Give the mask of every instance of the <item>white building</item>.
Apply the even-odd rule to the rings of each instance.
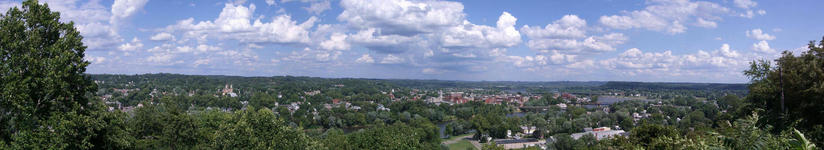
[[[598,140],[609,138],[616,136],[623,136],[626,132],[623,130],[612,130],[608,127],[599,127],[601,128],[597,128],[590,131],[586,131],[581,133],[575,133],[569,136],[573,137],[572,138],[577,140],[585,135],[590,134],[592,135]]]

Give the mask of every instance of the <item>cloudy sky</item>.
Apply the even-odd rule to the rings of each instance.
[[[823,35],[824,0],[770,1],[732,0],[706,1],[672,0],[591,0],[557,1],[534,0],[512,1],[476,0],[468,1],[364,0],[176,0],[172,1],[162,0],[41,0],[60,13],[63,21],[74,21],[88,47],[85,58],[91,62],[88,73],[128,74],[159,73],[258,76],[278,76],[283,75],[329,77],[389,78],[462,80],[572,81],[642,81],[742,83],[749,81],[741,72],[747,69],[750,61],[758,59],[774,59],[784,50],[803,51],[809,40],[820,40]],[[0,10],[21,5],[19,0],[0,1]]]

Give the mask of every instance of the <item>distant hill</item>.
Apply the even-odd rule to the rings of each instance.
[[[399,87],[429,89],[452,88],[483,88],[504,90],[542,88],[558,89],[565,88],[583,88],[598,87],[606,89],[659,89],[682,90],[747,90],[747,84],[694,83],[641,82],[606,81],[549,81],[545,82],[531,81],[470,81],[448,80],[428,80],[406,79],[377,79],[355,78],[330,78],[283,76],[263,77],[224,76],[216,75],[188,75],[161,73],[159,74],[121,75],[99,74],[91,74],[92,79],[96,80],[119,81],[147,81],[159,84],[174,84],[178,85],[189,84],[205,84],[209,87],[221,87],[225,84],[230,83],[243,86],[250,86],[254,85],[261,86],[265,84],[278,82],[281,83],[299,83],[303,86],[316,87],[314,88],[328,86],[333,83],[342,83],[372,85],[378,85],[386,88]]]
[[[628,82],[614,81],[610,81],[601,86],[602,88],[613,89],[659,89],[682,90],[747,90],[748,84],[733,84],[711,83],[677,83],[655,82]]]

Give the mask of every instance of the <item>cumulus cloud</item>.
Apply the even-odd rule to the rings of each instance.
[[[419,41],[417,36],[413,37],[402,36],[398,35],[384,35],[377,31],[379,30],[374,28],[370,28],[368,29],[359,31],[356,33],[349,36],[351,42],[358,45],[374,50],[378,52],[387,53],[401,53],[412,47],[417,46],[415,41]]]
[[[752,45],[752,49],[756,51],[756,52],[765,53],[775,53],[775,50],[770,47],[767,41],[762,40],[761,42],[755,43]]]
[[[369,64],[374,63],[374,60],[369,54],[365,54],[363,55],[357,59],[356,60],[357,63],[367,63]]]
[[[88,55],[84,57],[84,60],[89,62],[93,64],[98,64],[102,63],[107,59],[104,57],[92,56],[88,56]]]
[[[171,41],[175,40],[175,39],[174,35],[165,32],[161,32],[161,33],[156,34],[150,37],[150,40],[157,41]]]
[[[127,43],[125,43],[119,46],[118,49],[122,51],[136,51],[142,48],[143,46],[142,42],[137,38],[135,38],[137,37],[133,38],[131,42]]]
[[[531,27],[527,25],[523,26],[520,31],[530,38],[582,38],[586,36],[586,30],[585,28],[587,25],[586,21],[580,18],[576,15],[566,15],[558,20],[557,20],[550,24],[547,24],[544,28],[538,27]]]
[[[131,16],[135,13],[142,9],[148,1],[149,0],[115,0],[112,6],[111,7],[111,11],[112,15],[110,21],[114,23],[113,24],[120,20],[127,18]]]
[[[758,40],[774,40],[775,38],[775,36],[770,35],[764,32],[760,29],[752,29],[754,30],[749,30],[746,32],[746,36],[753,39]]]
[[[331,5],[330,1],[326,0],[318,2],[312,2],[309,7],[305,7],[304,9],[311,13],[318,15],[327,10],[331,9]]]
[[[133,12],[123,11],[116,11],[108,9],[97,1],[82,2],[71,0],[43,0],[39,3],[48,3],[51,10],[60,12],[62,22],[75,21],[75,26],[84,37],[83,41],[86,46],[88,46],[88,50],[108,50],[115,49],[124,41],[117,31],[117,27],[111,23],[114,18],[124,18],[133,15]],[[1,11],[5,12],[8,8],[6,7],[20,7],[20,2],[2,2],[0,5]],[[142,8],[142,5],[138,5],[129,7],[138,10]]]
[[[644,74],[642,75],[689,76],[694,76],[698,75],[705,76],[709,76],[709,74],[727,74],[743,70],[747,63],[747,57],[730,48],[729,44],[724,44],[718,49],[711,52],[700,50],[693,54],[675,55],[669,50],[662,52],[644,52],[636,48],[629,49],[622,53],[617,57],[600,61],[599,63],[607,69],[625,75],[634,76]]]
[[[440,1],[419,1],[421,2],[402,0],[342,0],[340,4],[344,11],[336,18],[340,21],[345,22],[350,26],[363,29],[374,28],[379,28],[383,34],[392,34],[411,35],[421,33],[428,33],[463,24],[465,16],[463,12],[463,6],[460,2]]]
[[[428,74],[441,74],[448,71],[440,69],[434,68],[425,68],[421,70],[421,73]]]
[[[294,51],[287,57],[283,58],[283,60],[295,62],[300,63],[328,63],[332,61],[339,59],[337,58],[343,53],[340,51],[334,51],[318,50],[309,48],[305,48],[301,51]]]
[[[573,39],[531,39],[527,44],[528,47],[534,50],[544,51],[551,50],[558,50],[562,51],[566,53],[598,53],[610,51],[615,51],[615,46],[623,43],[629,39],[621,33],[611,33],[606,35],[596,36],[591,36],[581,40]]]
[[[747,9],[753,7],[755,7],[757,4],[757,2],[753,2],[752,0],[734,0],[733,2],[737,7]]]
[[[655,0],[647,2],[650,4],[644,9],[627,12],[621,15],[601,16],[599,22],[605,26],[616,29],[630,29],[637,28],[674,34],[686,32],[687,28],[684,24],[692,20],[703,21],[702,23],[696,23],[696,26],[703,27],[712,27],[710,21],[720,20],[719,15],[731,12],[728,8],[724,7],[716,3],[701,1],[678,0],[676,1]],[[699,19],[691,19],[693,18],[701,18]]]
[[[707,20],[703,18],[698,18],[696,22],[696,26],[707,28],[715,28],[717,27],[717,23],[716,22]]]
[[[174,54],[162,53],[154,53],[153,55],[146,58],[146,61],[151,62],[157,64],[167,64],[170,62],[172,62],[172,60],[175,56]]]
[[[522,43],[521,33],[514,27],[518,18],[507,12],[502,12],[494,25],[483,25],[475,24],[466,19],[463,10],[463,5],[457,2],[441,1],[374,0],[345,0],[340,2],[343,12],[336,18],[349,28],[358,31],[347,35],[346,40],[353,47],[364,47],[379,54],[387,55],[377,63],[405,64],[414,67],[435,69],[449,71],[460,71],[483,70],[483,65],[491,63],[495,56],[490,55],[493,49],[507,48],[516,46]]]
[[[404,60],[403,58],[395,56],[391,54],[390,54],[386,56],[379,62],[382,64],[398,64],[403,62]]]
[[[316,17],[311,17],[302,23],[292,20],[291,16],[285,14],[281,15],[275,16],[271,22],[264,22],[259,18],[252,20],[254,11],[256,7],[253,3],[248,6],[236,5],[227,3],[215,21],[203,21],[195,23],[193,18],[178,21],[178,23],[167,27],[167,30],[184,32],[184,38],[200,40],[206,40],[202,37],[208,37],[237,40],[244,43],[274,43],[279,44],[300,43],[304,44],[310,42],[309,33],[314,24],[317,19]]]
[[[320,43],[320,47],[327,50],[347,50],[350,48],[350,44],[346,41],[348,35],[341,33],[334,33],[330,36],[329,40],[324,41]]]
[[[474,25],[465,20],[464,24],[450,28],[438,35],[441,43],[445,47],[463,47],[488,48],[511,47],[521,43],[521,36],[514,26],[517,20],[518,19],[507,12],[503,12],[497,22],[497,26],[493,27],[480,25]]]

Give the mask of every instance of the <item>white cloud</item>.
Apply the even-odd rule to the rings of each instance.
[[[5,14],[8,9],[15,7],[20,8],[21,5],[22,4],[16,1],[3,1],[1,2],[0,3],[0,13]]]
[[[740,72],[746,67],[749,59],[745,56],[730,48],[729,44],[723,44],[720,48],[712,52],[708,52],[701,50],[694,54],[674,55],[672,51],[656,52],[644,52],[636,48],[632,48],[622,53],[617,57],[600,61],[600,65],[604,66],[607,69],[625,75],[634,76],[641,75],[664,76],[703,76],[720,75],[722,76]]]
[[[604,26],[616,29],[624,29],[641,28],[649,30],[669,33],[674,34],[686,32],[687,27],[683,24],[693,20],[699,21],[691,18],[703,18],[704,23],[697,23],[696,26],[703,27],[708,27],[706,21],[721,19],[718,15],[730,12],[729,9],[718,4],[710,2],[700,1],[693,2],[686,0],[671,1],[659,0],[654,0],[647,3],[649,4],[645,9],[626,12],[622,15],[601,16],[599,20]]]
[[[227,61],[231,61],[233,64],[238,65],[251,66],[256,65],[256,63],[259,58],[259,56],[254,52],[250,50],[223,50],[225,51],[220,51],[216,52],[216,54],[225,56]]]
[[[149,0],[115,0],[112,6],[111,7],[111,11],[112,15],[110,20],[114,24],[119,20],[127,18],[131,16],[143,8],[148,1]]]
[[[316,15],[320,14],[325,11],[331,9],[331,4],[329,0],[323,0],[325,1],[316,2],[312,2],[309,7],[303,8],[307,11]]]
[[[383,64],[398,64],[403,62],[405,60],[402,58],[398,57],[391,54],[389,54],[382,59],[380,63]]]
[[[98,64],[102,63],[107,59],[104,57],[91,56],[87,55],[88,56],[84,57],[85,61],[87,61],[91,63],[92,64]]]
[[[745,12],[740,14],[739,16],[741,17],[748,18],[752,18],[756,15],[755,14],[752,10],[746,10]]]
[[[614,51],[616,46],[624,43],[628,38],[621,33],[611,33],[606,35],[596,36],[591,36],[586,38],[582,40],[570,39],[534,39],[530,40],[527,44],[528,47],[534,50],[542,51],[553,50],[559,50],[565,53],[597,53],[610,51]]]
[[[222,50],[222,48],[215,46],[203,44],[201,44],[194,48],[194,49],[201,53],[210,52],[218,51]]]
[[[237,40],[244,43],[274,43],[278,44],[301,43],[306,43],[310,42],[309,35],[309,30],[314,26],[314,22],[317,21],[317,17],[311,17],[302,23],[299,24],[291,19],[289,15],[281,15],[275,16],[271,22],[262,22],[260,18],[251,21],[255,6],[253,3],[248,6],[249,7],[227,3],[216,20],[212,21],[204,21],[195,23],[193,18],[178,21],[177,25],[167,26],[167,30],[180,30],[185,31],[184,38],[201,40],[206,40],[206,37]]]
[[[715,28],[717,27],[717,23],[713,21],[709,21],[702,18],[698,18],[696,22],[696,26],[707,28]]]
[[[276,5],[276,1],[274,0],[265,0],[265,4],[266,3],[271,6],[274,5]]]
[[[753,2],[752,0],[735,0],[733,1],[735,5],[736,6],[740,8],[748,9],[757,5],[757,2]]]
[[[146,61],[151,62],[158,64],[163,64],[171,62],[174,57],[176,57],[172,54],[164,53],[156,53],[146,58]]]
[[[551,24],[547,24],[544,28],[536,27],[531,27],[527,25],[523,26],[520,31],[530,38],[582,38],[586,36],[586,28],[587,24],[585,20],[581,19],[576,15],[566,15],[560,19],[555,21]]]
[[[51,10],[60,12],[61,22],[66,22],[73,21],[77,30],[84,36],[83,43],[89,48],[86,50],[110,50],[115,49],[125,40],[118,34],[116,26],[111,24],[111,20],[114,16],[107,7],[101,5],[99,1],[94,1],[80,2],[76,0],[41,0],[40,3],[48,3]],[[0,11],[5,12],[8,7],[18,7],[22,4],[18,2],[0,2]]]
[[[348,36],[346,34],[340,33],[334,33],[330,36],[329,40],[324,41],[320,43],[320,47],[323,49],[330,50],[348,50],[350,47],[350,45],[346,40]]]
[[[421,70],[421,73],[428,74],[441,74],[446,72],[446,70],[439,69],[435,68],[425,68]]]
[[[201,58],[203,59],[198,59],[193,62],[193,64],[196,68],[197,67],[201,65],[205,65],[211,63],[211,59],[207,58]]]
[[[517,19],[507,12],[503,12],[497,22],[497,27],[493,27],[480,25],[475,25],[465,21],[463,25],[450,28],[438,35],[443,47],[465,47],[488,48],[511,47],[521,43],[521,36],[514,26],[516,23]]]
[[[150,40],[157,41],[174,41],[175,39],[174,35],[165,32],[161,32],[161,33],[156,34],[150,37]]]
[[[717,50],[716,53],[720,54],[722,56],[726,57],[733,58],[741,56],[737,51],[731,50],[729,44],[722,44],[722,47]]]
[[[441,1],[423,1],[391,0],[342,0],[340,4],[344,11],[336,18],[340,21],[345,22],[351,26],[362,29],[373,28],[379,28],[383,34],[393,34],[412,35],[420,33],[428,33],[463,24],[465,15],[463,12],[463,5],[457,2]]]
[[[142,42],[136,37],[135,38],[134,37],[130,43],[125,43],[119,46],[118,49],[122,51],[136,51],[142,48],[143,46]]]
[[[363,47],[382,55],[386,54],[386,58],[382,58],[378,63],[404,64],[419,68],[431,68],[446,71],[475,71],[484,70],[497,56],[491,56],[493,49],[503,49],[516,46],[522,43],[521,33],[515,27],[518,18],[507,12],[502,12],[494,26],[474,24],[465,18],[462,4],[457,2],[441,1],[374,0],[342,0],[341,5],[343,12],[336,18],[347,25],[347,29],[357,29],[356,33],[350,33],[346,39],[353,47]]]
[[[367,63],[369,64],[374,63],[374,60],[369,54],[365,54],[363,55],[357,59],[356,60],[357,63]]]
[[[400,48],[398,47],[408,46],[408,44],[414,44],[418,37],[409,37],[397,35],[383,35],[379,33],[377,29],[373,28],[368,29],[359,31],[356,33],[348,37],[351,42],[358,45],[363,46],[375,51],[389,53],[398,53],[406,51],[404,48]]]
[[[762,41],[753,44],[752,49],[758,52],[763,53],[775,53],[775,50],[770,47],[767,41],[762,40]]]
[[[329,63],[333,61],[338,59],[338,57],[343,53],[340,51],[334,51],[318,50],[307,48],[305,48],[301,51],[294,51],[287,57],[283,58],[283,60],[295,62],[300,63],[312,63],[310,64],[319,63]]]
[[[746,32],[746,36],[753,39],[758,40],[774,40],[775,38],[775,36],[770,35],[764,32],[760,29],[754,29]]]

